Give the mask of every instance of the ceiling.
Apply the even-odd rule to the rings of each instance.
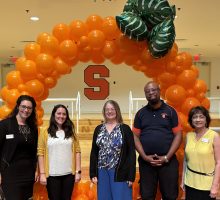
[[[99,15],[103,17],[119,15],[122,11],[125,4],[126,0],[45,0],[18,0],[20,1],[9,0],[5,1],[1,0],[0,15],[0,63],[10,63],[11,58],[16,58],[22,56],[24,47],[27,43],[21,41],[35,41],[39,33],[46,32],[51,33],[54,26],[59,23],[64,23],[68,24],[75,19],[79,19],[85,21],[88,16],[94,14]],[[177,18],[175,19],[176,37],[176,42],[179,48],[189,52],[193,55],[201,54],[201,60],[208,60],[214,57],[220,58],[220,24],[219,26],[220,14],[219,10],[220,6],[220,0],[169,0],[170,5],[176,5]],[[41,19],[36,22],[29,20],[30,16],[37,16]]]

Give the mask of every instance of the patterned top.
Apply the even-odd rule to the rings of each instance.
[[[106,128],[105,124],[103,124],[103,125],[101,128],[97,138],[96,143],[99,148],[98,163],[98,168],[104,168],[111,169],[116,167],[119,161],[120,154],[122,145],[122,134],[120,130],[120,124],[116,125],[110,134]]]

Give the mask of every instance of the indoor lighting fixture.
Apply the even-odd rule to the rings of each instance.
[[[33,16],[29,18],[33,21],[38,21],[39,19],[39,17],[35,16]]]

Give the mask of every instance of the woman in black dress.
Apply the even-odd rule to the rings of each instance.
[[[5,119],[0,122],[0,183],[2,187],[4,193],[7,200],[27,200],[32,198],[33,192],[33,185],[36,178],[35,174],[37,163],[37,147],[38,133],[36,115],[36,110],[35,112],[36,104],[34,98],[27,95],[21,95],[18,99],[15,107],[10,115]]]

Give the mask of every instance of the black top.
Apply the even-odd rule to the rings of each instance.
[[[132,183],[135,179],[136,169],[136,158],[134,140],[133,134],[129,126],[125,124],[121,124],[120,127],[122,135],[122,145],[120,157],[118,165],[116,167],[114,180],[118,182],[125,181],[132,181]],[[99,124],[95,129],[93,137],[92,147],[90,157],[90,176],[91,180],[94,177],[98,177],[98,157],[99,149],[97,145],[96,144],[97,137],[100,132],[100,128],[104,125],[103,124]]]
[[[14,182],[33,181],[36,168],[37,158],[37,147],[38,131],[30,129],[30,133],[21,133],[23,128],[21,126],[19,132],[19,126],[15,117],[5,119],[0,122],[0,172],[2,176],[2,182]]]
[[[169,150],[174,138],[174,134],[182,129],[181,128],[177,113],[174,108],[161,101],[162,105],[158,108],[154,109],[148,104],[142,108],[136,113],[134,121],[134,132],[135,134],[138,129],[140,133],[140,141],[146,154],[149,155],[151,154],[166,155]]]

